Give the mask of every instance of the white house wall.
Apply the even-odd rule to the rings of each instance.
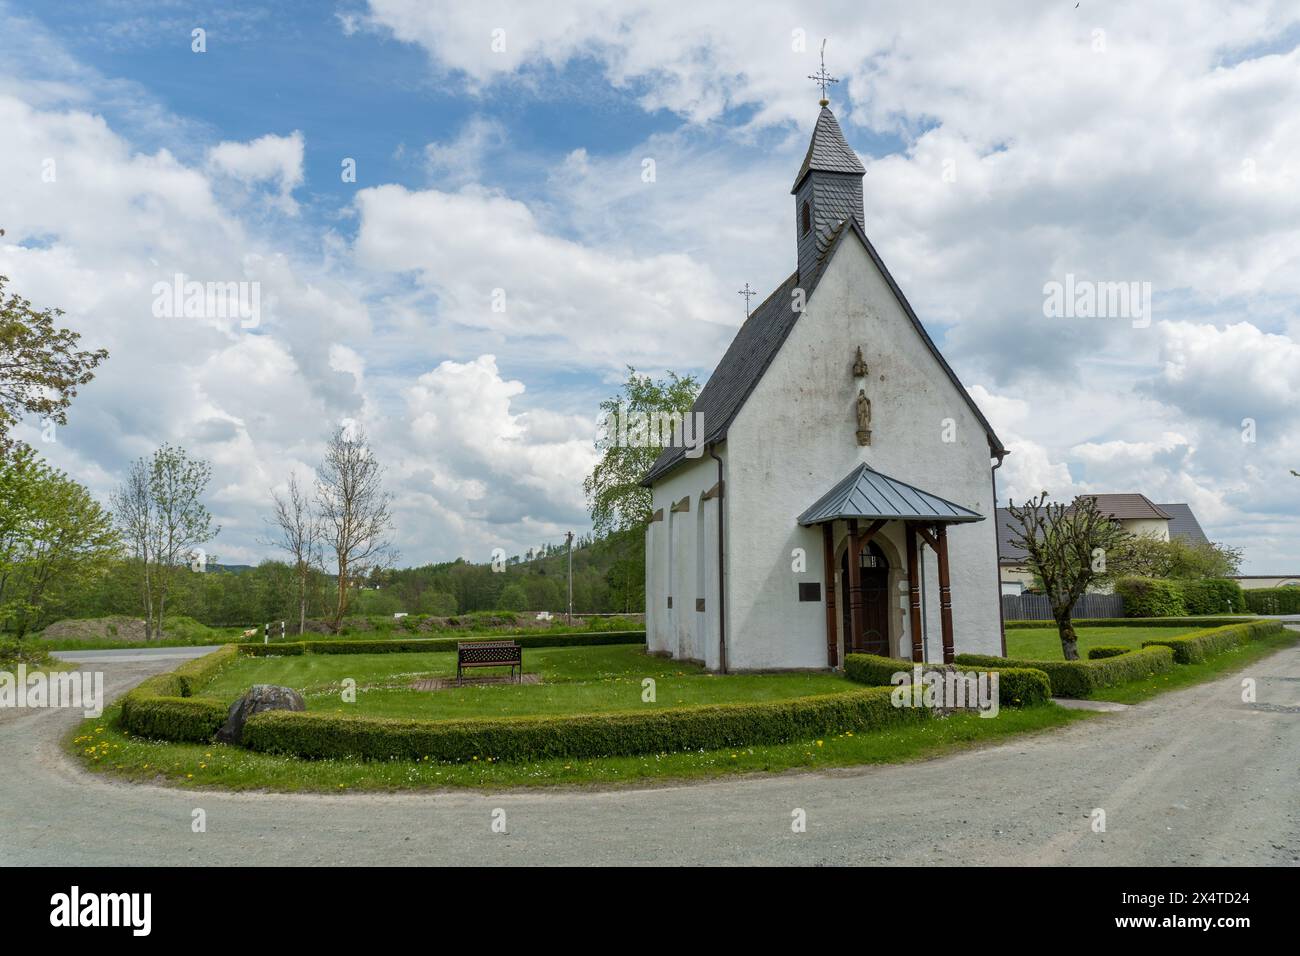
[[[851,233],[844,238],[799,321],[729,428],[727,486],[727,579],[729,664],[736,669],[826,666],[824,587],[822,602],[799,602],[798,581],[824,582],[821,530],[797,526],[796,518],[859,462],[987,516],[983,522],[948,527],[955,644],[959,652],[1001,653],[999,593],[989,448],[985,430],[919,337],[860,241]],[[855,439],[857,382],[851,375],[855,347],[861,346],[869,371],[865,388],[873,406],[872,445],[860,447]],[[929,657],[940,660],[937,557],[927,549],[925,584]],[[802,576],[791,571],[792,551],[804,548],[808,570]],[[942,441],[946,420],[951,419],[955,442]],[[664,485],[684,486],[677,472]],[[848,596],[841,587],[836,602]]]

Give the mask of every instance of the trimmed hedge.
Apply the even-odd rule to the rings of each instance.
[[[1246,644],[1253,640],[1283,631],[1283,624],[1279,621],[1259,621],[1226,626],[1177,637],[1143,642],[1143,648],[1158,646],[1169,647],[1172,651],[1176,662],[1180,664],[1201,663],[1209,657],[1234,647]]]
[[[236,658],[237,652],[234,645],[227,645],[212,653],[184,663],[173,671],[145,679],[122,698],[120,720],[123,727],[137,736],[177,741],[208,742],[227,719],[228,706],[219,700],[193,696],[195,691],[204,686],[227,664]]]
[[[1183,626],[1205,628],[1242,623],[1251,619],[1251,614],[1244,612],[1238,616],[1232,616],[1129,618],[1073,618],[1073,624],[1076,629],[1099,627],[1150,627]],[[1007,630],[1022,629],[1055,628],[1055,623],[1050,620],[1007,620],[1004,625]]]
[[[1047,673],[1037,667],[989,666],[982,669],[999,672],[999,703],[1005,706],[1027,706],[1046,702],[1051,696],[1051,688]],[[874,686],[891,686],[893,675],[899,672],[913,674],[914,662],[867,654],[847,654],[844,661],[845,676],[853,681]],[[925,673],[945,670],[944,665],[928,664],[922,666]]]
[[[859,691],[760,703],[694,706],[653,711],[622,712],[551,717],[515,717],[468,720],[426,720],[351,716],[319,712],[272,711],[254,715],[244,727],[243,744],[251,750],[315,759],[422,760],[463,762],[475,759],[505,761],[638,755],[803,741],[847,731],[873,730],[925,719],[927,712],[916,708],[895,708],[891,701],[892,688],[869,688]]]
[[[369,640],[354,640],[342,639],[271,644],[238,644],[240,652],[247,656],[283,656],[307,654],[355,654],[390,653],[455,652],[458,643],[480,640],[512,640],[525,648],[575,646],[600,646],[645,643],[646,631],[521,635],[510,637],[480,636],[460,638]]]
[[[122,723],[131,733],[141,737],[184,742],[209,742],[226,721],[229,708],[221,701],[199,697],[192,698],[160,696],[148,696],[130,702],[123,700]]]
[[[1085,698],[1099,689],[1129,682],[1172,670],[1175,666],[1173,650],[1165,647],[1146,647],[1118,656],[1090,661],[1045,661],[1002,658],[993,656],[967,654],[957,655],[954,663],[982,667],[1005,667],[1037,669],[1045,673],[1049,679],[1053,696],[1073,698]]]
[[[1200,615],[1247,610],[1247,606],[1243,590],[1236,581],[1227,579],[1195,579],[1180,582],[1185,607],[1189,614]]]
[[[1251,612],[1267,614],[1293,614],[1300,613],[1300,586],[1275,588],[1243,590],[1245,605]]]
[[[1118,656],[1122,654],[1128,653],[1134,649],[1132,647],[1120,645],[1102,645],[1089,649],[1086,656],[1088,660],[1098,660]]]

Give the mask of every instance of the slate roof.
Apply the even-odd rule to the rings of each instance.
[[[1156,506],[1171,516],[1168,528],[1170,538],[1181,538],[1191,544],[1208,543],[1209,540],[1187,503],[1165,503]]]
[[[822,106],[811,137],[808,149],[791,191],[792,194],[797,191],[805,176],[813,170],[859,175],[865,175],[865,169],[854,151],[847,143],[835,117],[828,107]]]
[[[1114,493],[1093,495],[1097,503],[1098,510],[1118,520],[1153,520],[1158,519],[1169,520],[1172,516],[1150,501],[1145,495],[1138,493]]]
[[[860,464],[798,518],[799,525],[808,526],[839,519],[854,518],[873,520],[882,518],[930,521],[949,523],[981,521],[984,517],[975,512],[876,471],[864,464]]]

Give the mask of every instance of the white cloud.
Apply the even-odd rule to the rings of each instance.
[[[208,166],[218,174],[228,176],[246,186],[268,183],[275,185],[278,195],[278,203],[285,212],[296,214],[297,206],[291,194],[303,181],[304,138],[301,132],[295,131],[287,136],[268,134],[246,143],[226,141],[214,146],[208,153]]]

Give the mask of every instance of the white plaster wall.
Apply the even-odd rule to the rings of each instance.
[[[705,456],[681,464],[652,488],[652,510],[663,509],[663,520],[650,524],[647,551],[646,584],[647,646],[651,652],[667,652],[679,659],[708,660],[697,654],[702,645],[706,651],[711,638],[716,667],[716,602],[706,594],[706,611],[701,613],[695,610],[700,584],[697,571],[700,496],[716,483],[716,461]],[[705,511],[705,588],[717,588],[716,529],[716,511]],[[690,498],[690,511],[673,513],[671,507],[685,496]],[[667,608],[667,596],[673,595],[673,608]],[[715,619],[710,628],[707,617]],[[725,461],[725,451],[718,451]]]
[[[1168,526],[1169,522],[1164,519],[1126,519],[1120,521],[1120,525],[1125,530],[1137,536],[1149,536],[1159,540],[1165,541],[1169,540]]]
[[[797,601],[797,576],[789,570],[792,548],[807,549],[807,579],[823,581],[821,532],[797,526],[796,518],[859,462],[987,516],[983,522],[951,526],[948,530],[955,639],[958,652],[1000,653],[999,591],[990,458],[985,431],[917,334],[858,238],[846,236],[795,328],[729,429],[727,487],[727,586],[729,663],[736,669],[826,666],[824,603]],[[855,347],[861,345],[869,371],[864,387],[873,404],[872,445],[860,448],[855,441],[857,381],[851,375]],[[926,616],[930,659],[940,658],[937,557],[926,549]],[[955,443],[942,442],[945,418],[955,422]]]

